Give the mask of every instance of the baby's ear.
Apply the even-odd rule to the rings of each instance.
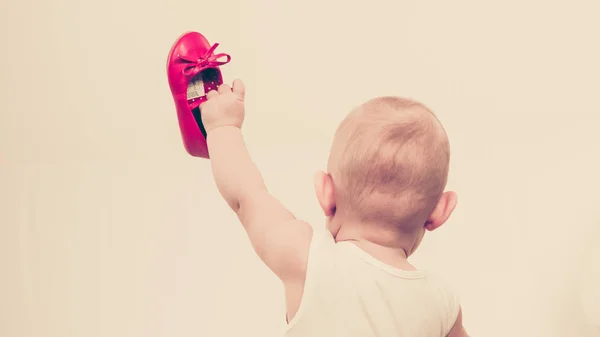
[[[333,181],[331,175],[328,174],[322,171],[318,171],[314,177],[314,182],[316,195],[319,203],[326,217],[334,216],[336,205],[334,189]]]
[[[432,231],[438,228],[444,224],[448,219],[454,210],[457,204],[458,200],[457,193],[450,191],[443,194],[433,211],[430,215],[425,224],[425,229]]]

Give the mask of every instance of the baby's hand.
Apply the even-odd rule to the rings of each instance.
[[[233,126],[241,129],[244,120],[245,110],[244,102],[245,90],[244,83],[240,80],[233,81],[233,89],[225,84],[219,86],[218,91],[210,91],[207,95],[207,101],[200,106],[202,120],[207,134],[217,128],[225,126]]]

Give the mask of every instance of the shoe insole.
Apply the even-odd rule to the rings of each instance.
[[[220,73],[218,69],[210,68],[204,70],[195,76],[189,83],[187,93],[188,104],[189,104],[196,122],[205,139],[206,137],[206,131],[202,122],[201,116],[200,105],[205,100],[204,98],[209,91],[213,90],[217,90],[219,85],[221,84]]]

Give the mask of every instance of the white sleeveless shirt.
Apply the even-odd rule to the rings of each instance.
[[[458,298],[450,288],[438,278],[423,271],[406,271],[395,268],[377,260],[350,242],[336,243],[328,231],[315,229],[309,252],[306,280],[301,303],[296,314],[286,327],[285,337],[446,337],[457,319],[460,307]]]

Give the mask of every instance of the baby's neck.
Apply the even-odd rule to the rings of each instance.
[[[335,234],[335,242],[349,242],[354,244],[377,260],[396,268],[404,270],[416,270],[416,268],[409,263],[407,259],[411,248],[408,248],[409,244],[400,240],[396,240],[384,242],[373,236],[369,237],[343,227]]]

